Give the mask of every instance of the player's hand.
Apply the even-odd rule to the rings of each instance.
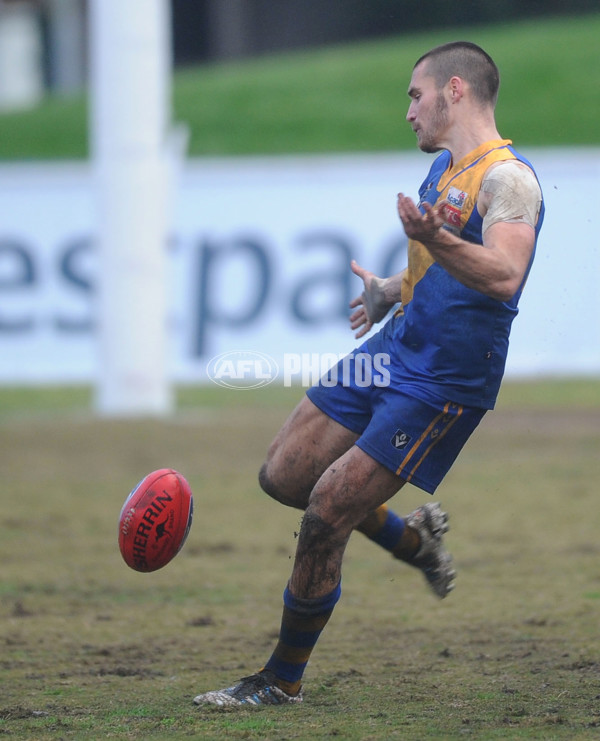
[[[349,317],[351,329],[358,330],[354,335],[357,340],[369,332],[373,325],[385,317],[392,304],[386,300],[384,289],[386,279],[379,278],[373,273],[358,265],[353,259],[350,268],[363,281],[364,287],[363,293],[350,302],[350,308],[357,309]]]
[[[435,239],[439,231],[444,224],[444,217],[445,201],[435,206],[428,203],[423,203],[424,214],[420,211],[411,198],[410,198],[399,192],[397,202],[397,210],[407,236],[424,244]]]

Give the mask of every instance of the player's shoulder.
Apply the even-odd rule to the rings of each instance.
[[[537,178],[533,170],[529,164],[519,159],[515,158],[511,159],[501,160],[490,165],[483,176],[482,183],[482,190],[486,191],[497,192],[504,189],[508,189],[514,192],[527,193],[537,196],[542,192]]]
[[[510,158],[497,161],[491,164],[484,173],[483,180],[492,180],[490,179],[505,181],[509,183],[515,180],[524,182],[533,180],[537,182],[537,178],[530,164],[516,158]]]

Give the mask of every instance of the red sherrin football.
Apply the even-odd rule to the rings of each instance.
[[[124,560],[132,569],[142,572],[152,572],[165,566],[180,550],[185,542],[191,526],[193,513],[193,498],[189,484],[181,474],[171,469],[160,469],[149,474],[141,480],[128,496],[122,508],[119,519],[119,547]]]

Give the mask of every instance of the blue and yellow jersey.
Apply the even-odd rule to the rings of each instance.
[[[425,247],[417,241],[409,240],[408,265],[402,284],[402,308],[386,330],[391,333],[393,382],[415,386],[428,393],[465,405],[493,409],[505,367],[511,323],[518,312],[517,306],[525,280],[515,295],[507,302],[498,301],[462,284],[437,263]],[[458,163],[452,165],[449,151],[437,156],[419,192],[420,204],[427,202],[433,205],[443,200],[449,204],[446,210],[447,228],[467,241],[482,245],[482,218],[477,209],[477,200],[484,174],[493,163],[513,159],[526,163],[533,171],[530,163],[513,149],[510,140],[495,140],[483,144]],[[536,241],[543,219],[543,201],[536,228]],[[535,253],[534,249],[528,268],[528,274]]]

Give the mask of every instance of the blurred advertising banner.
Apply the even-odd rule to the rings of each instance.
[[[240,371],[262,359],[291,374],[299,362],[316,372],[323,357],[336,358],[357,346],[348,324],[348,302],[361,291],[361,284],[348,267],[352,258],[381,276],[401,270],[406,262],[406,240],[394,210],[397,191],[415,195],[429,165],[426,154],[397,154],[192,160],[186,164],[180,177],[173,210],[168,265],[169,310],[166,319],[171,345],[169,363],[172,380],[191,384],[213,378],[217,368]],[[95,332],[98,258],[95,246],[96,220],[90,168],[84,164],[3,164],[0,169],[0,382],[6,384],[96,382],[99,355]],[[507,370],[510,375],[571,375],[600,373],[600,259],[598,194],[600,190],[600,149],[524,150],[535,165],[545,193],[547,212],[536,259],[513,330]],[[218,357],[232,362],[218,366]],[[127,311],[137,311],[133,300]]]

